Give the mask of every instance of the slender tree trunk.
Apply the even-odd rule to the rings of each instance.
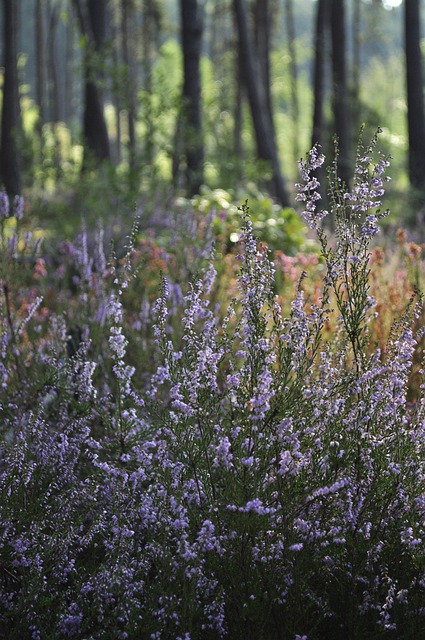
[[[353,124],[354,130],[358,130],[361,123],[360,84],[360,69],[361,61],[360,57],[361,47],[361,0],[354,0],[353,8],[352,29],[353,54],[352,75],[352,106]]]
[[[239,39],[237,39],[235,50],[234,66],[235,70],[235,84],[236,88],[234,106],[234,130],[233,134],[234,138],[233,143],[233,151],[237,170],[236,177],[239,182],[243,176],[243,145],[242,138],[243,116],[243,101],[246,82],[243,73],[243,66],[241,49]]]
[[[130,0],[122,0],[122,24],[123,46],[123,61],[126,71],[126,84],[125,99],[127,112],[128,134],[128,144],[130,172],[132,175],[136,165],[136,135],[135,131],[136,109],[134,73],[134,68],[132,56],[132,51],[134,42],[131,25],[134,18],[133,12]]]
[[[292,0],[285,0],[285,18],[288,43],[288,50],[290,61],[291,103],[291,117],[293,128],[293,143],[294,157],[298,159],[300,154],[299,151],[299,113],[298,86],[297,59],[295,43],[295,26]]]
[[[339,176],[346,185],[350,184],[351,178],[350,137],[351,139],[348,88],[346,65],[346,53],[345,0],[331,0],[331,30],[332,50],[333,96],[334,129],[338,140],[339,156]]]
[[[155,130],[155,115],[152,108],[152,73],[154,65],[154,60],[159,41],[159,36],[161,29],[161,14],[157,4],[156,0],[144,0],[142,7],[142,29],[143,65],[143,87],[148,97],[144,114],[144,120],[146,124],[145,147],[145,155],[146,161],[149,165],[153,162],[155,146],[154,138]]]
[[[39,116],[38,125],[40,133],[44,124],[47,122],[47,109],[46,86],[46,76],[45,72],[46,68],[45,43],[45,31],[43,5],[42,0],[36,0],[35,15],[35,31],[36,53],[36,98],[39,111]]]
[[[270,164],[273,176],[270,186],[273,194],[282,206],[289,206],[290,202],[284,183],[277,152],[277,147],[272,122],[269,116],[269,110],[267,106],[267,98],[264,89],[258,57],[253,39],[250,37],[245,0],[234,0],[234,5],[244,70],[244,78],[246,78],[247,91],[253,123],[256,141],[258,158]]]
[[[188,192],[191,196],[198,193],[203,181],[203,174],[204,152],[202,134],[201,76],[200,71],[200,63],[203,28],[203,9],[199,0],[180,0],[183,60],[183,86],[182,91],[184,131],[186,166],[186,180]]]
[[[48,35],[48,62],[50,81],[49,87],[50,89],[51,120],[54,124],[60,121],[60,91],[57,67],[57,61],[56,38],[58,25],[60,14],[60,7],[56,4],[52,9],[50,16]]]
[[[312,146],[318,144],[323,147],[324,141],[323,133],[325,129],[324,124],[325,79],[326,41],[326,34],[330,13],[330,0],[318,0],[316,12],[315,35],[315,52],[313,74],[314,107],[313,114],[312,141]]]
[[[57,52],[56,40],[59,20],[60,18],[60,5],[54,5],[51,10],[48,31],[48,65],[50,80],[49,87],[51,115],[50,119],[54,135],[55,143],[54,162],[56,177],[59,178],[61,173],[61,155],[60,142],[57,133],[57,125],[61,120],[61,94],[59,82],[59,77],[57,65]]]
[[[109,141],[103,109],[102,93],[99,84],[98,74],[99,72],[93,59],[93,53],[101,51],[103,44],[102,36],[105,32],[102,24],[105,14],[105,0],[88,0],[87,13],[79,0],[73,0],[81,32],[86,38],[84,107],[83,120],[83,132],[87,150],[98,163],[110,159]],[[87,153],[84,154],[83,169],[87,166]]]
[[[122,140],[121,125],[122,95],[122,91],[120,86],[119,71],[122,62],[121,53],[122,49],[119,36],[120,30],[118,25],[119,23],[119,19],[117,23],[113,22],[113,54],[114,74],[113,74],[111,91],[115,114],[116,139],[113,150],[113,162],[118,165],[121,160],[121,144]]]
[[[270,5],[269,0],[255,0],[253,7],[253,11],[254,33],[256,50],[258,57],[261,79],[262,77],[263,87],[269,117],[274,130],[270,78],[270,48],[271,34],[270,11]]]
[[[73,114],[73,101],[74,79],[74,49],[73,24],[72,15],[69,15],[66,27],[66,52],[65,71],[66,75],[65,82],[65,91],[66,101],[64,113],[65,120],[68,125],[70,124]]]
[[[422,55],[420,45],[421,40],[420,27],[420,0],[405,0],[405,45],[406,67],[407,115],[409,150],[408,166],[409,170],[409,178],[411,185],[416,191],[415,196],[417,200],[417,204],[422,206],[425,202],[425,122],[424,109],[423,86]]]
[[[19,156],[18,137],[21,128],[20,121],[19,90],[19,84],[17,66],[17,0],[3,0],[3,23],[4,63],[3,100],[1,123],[0,172],[4,187],[10,196],[20,194],[21,190],[20,160]]]

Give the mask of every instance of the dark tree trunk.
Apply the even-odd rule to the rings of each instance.
[[[159,42],[159,37],[161,29],[161,14],[158,6],[156,0],[144,0],[142,7],[142,45],[143,56],[142,60],[143,76],[143,87],[150,100],[152,96],[152,74],[155,56]],[[145,147],[145,160],[147,164],[151,165],[154,157],[155,143],[155,117],[150,106],[144,111],[144,119],[146,124]]]
[[[203,27],[203,9],[198,0],[180,0],[183,60],[183,87],[182,91],[184,131],[186,166],[186,182],[189,195],[197,194],[203,181],[203,174],[204,152],[202,134],[202,116],[200,63]]]
[[[114,164],[118,165],[121,160],[121,145],[122,141],[121,124],[122,96],[122,89],[120,85],[119,75],[119,70],[122,63],[122,49],[119,36],[120,29],[117,25],[113,23],[112,28],[113,52],[113,58],[114,72],[112,78],[112,84],[111,89],[115,115],[116,139],[112,149],[112,159]]]
[[[244,67],[243,75],[246,80],[246,86],[253,123],[256,141],[258,158],[270,164],[273,175],[272,181],[270,186],[273,194],[282,206],[289,206],[290,203],[281,172],[273,126],[269,113],[266,94],[261,74],[260,66],[254,40],[250,37],[245,0],[234,0],[234,6],[237,23],[242,60]]]
[[[65,81],[65,92],[66,102],[64,112],[65,121],[69,125],[71,121],[73,113],[73,102],[74,80],[74,24],[71,16],[69,16],[66,27],[66,53],[65,72],[66,76]]]
[[[59,80],[57,57],[58,52],[57,47],[57,34],[60,15],[60,9],[59,5],[52,5],[49,18],[48,31],[48,44],[47,48],[48,54],[49,92],[50,120],[52,124],[52,130],[54,134],[55,143],[54,154],[54,163],[56,178],[59,178],[61,174],[61,155],[60,144],[57,132],[57,125],[61,120],[61,90]]]
[[[314,64],[313,69],[313,118],[311,146],[318,144],[322,149],[325,145],[325,133],[326,129],[325,124],[324,108],[326,89],[326,61],[328,57],[328,47],[327,47],[329,32],[330,0],[318,0],[317,4],[315,24]],[[326,172],[323,166],[316,171],[316,176],[320,184],[320,193],[325,202],[327,197],[326,182]]]
[[[17,0],[3,0],[3,23],[4,63],[3,102],[2,110],[1,127],[0,171],[3,184],[6,191],[10,196],[20,194],[21,189],[20,163],[18,145],[18,137],[20,129],[19,82],[17,68]]]
[[[129,168],[130,167],[131,180],[133,180],[133,173],[136,166],[136,135],[135,130],[136,110],[134,68],[132,56],[132,49],[134,44],[132,30],[131,26],[134,18],[131,2],[128,0],[122,0],[122,35],[123,61],[126,71],[126,79],[125,100],[127,112],[128,136]]]
[[[57,65],[57,54],[56,39],[60,14],[60,9],[59,5],[54,5],[51,10],[48,33],[48,65],[50,80],[49,86],[50,90],[51,120],[54,124],[61,120],[60,109],[60,89]]]
[[[329,18],[330,4],[329,0],[318,0],[316,12],[315,33],[315,50],[313,74],[314,107],[313,112],[312,143],[312,147],[316,144],[323,146],[324,142],[323,134],[325,129],[324,114],[325,88],[325,83],[326,40],[327,26],[329,22]]]
[[[345,5],[345,0],[331,0],[331,29],[332,51],[333,101],[334,129],[338,140],[339,156],[339,176],[346,185],[349,185],[351,180],[351,163],[350,138],[351,140],[348,87],[346,66]]]
[[[94,60],[94,53],[100,53],[104,44],[105,24],[105,0],[87,0],[87,12],[80,0],[73,0],[81,30],[86,40],[85,65],[85,80],[83,126],[83,132],[87,150],[97,163],[110,159],[109,141],[103,109],[103,102],[99,79],[99,73]],[[87,158],[85,152],[83,167],[87,166]]]
[[[352,76],[352,121],[354,130],[358,130],[362,121],[360,97],[360,77],[361,55],[361,0],[354,0],[353,8],[352,31],[353,53]]]
[[[422,56],[420,45],[420,0],[405,0],[405,44],[406,66],[407,114],[409,149],[409,178],[411,185],[416,191],[416,196],[420,205],[425,204],[425,124],[423,90]]]
[[[242,139],[243,117],[243,104],[246,82],[243,73],[244,71],[243,66],[241,49],[239,39],[237,39],[234,65],[235,73],[235,93],[234,108],[233,115],[234,113],[233,151],[237,170],[236,175],[238,181],[242,179],[243,175],[243,143]]]
[[[285,0],[285,19],[288,42],[288,50],[290,61],[291,103],[291,118],[293,126],[293,143],[294,157],[299,159],[299,119],[298,115],[300,111],[299,105],[297,81],[298,80],[297,67],[297,60],[295,42],[295,24],[294,19],[293,4],[292,0]]]
[[[268,114],[273,127],[273,112],[270,85],[270,48],[271,34],[270,11],[269,0],[255,0],[253,7],[253,14],[254,28],[255,44],[258,57],[260,72],[262,79]]]
[[[36,57],[36,98],[39,111],[39,115],[38,126],[40,133],[43,125],[47,122],[47,110],[46,87],[46,76],[45,72],[46,68],[45,41],[45,31],[43,5],[42,0],[36,0],[35,25]]]

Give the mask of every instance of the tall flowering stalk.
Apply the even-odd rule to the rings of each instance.
[[[330,173],[330,199],[335,221],[335,245],[330,247],[326,232],[320,222],[330,213],[317,207],[321,197],[318,189],[320,185],[313,173],[324,163],[324,157],[315,146],[309,153],[306,160],[298,162],[303,182],[296,185],[298,192],[296,199],[306,204],[302,214],[309,225],[317,233],[327,270],[326,281],[332,288],[343,325],[351,347],[356,366],[360,372],[365,351],[366,329],[366,319],[369,311],[374,305],[374,301],[369,295],[369,259],[371,250],[370,243],[378,231],[378,223],[389,211],[380,212],[381,200],[384,193],[385,172],[389,165],[389,158],[380,153],[375,161],[374,154],[380,131],[379,129],[366,149],[359,138],[352,191],[346,192],[338,176],[337,157]]]

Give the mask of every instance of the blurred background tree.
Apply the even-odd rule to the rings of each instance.
[[[14,0],[3,0],[3,37],[4,45],[3,49],[4,63],[2,102],[1,133],[0,162],[0,172],[5,190],[11,196],[19,194],[21,190],[21,177],[19,143],[19,139],[21,128],[20,117],[21,119],[19,96],[19,84],[17,62],[17,51],[18,3]]]
[[[408,161],[409,180],[413,191],[413,196],[418,207],[423,207],[425,203],[425,119],[423,91],[423,82],[420,16],[420,0],[405,0],[404,22],[405,30],[406,79],[407,99],[408,145],[409,150]]]

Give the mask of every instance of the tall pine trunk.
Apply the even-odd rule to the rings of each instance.
[[[73,0],[80,26],[80,30],[86,41],[85,62],[83,133],[86,147],[84,156],[83,169],[90,163],[90,157],[98,163],[110,159],[109,141],[103,107],[103,100],[99,80],[99,71],[96,67],[95,60],[95,53],[101,52],[104,43],[105,27],[105,0],[88,0],[87,7],[83,6],[81,0]],[[87,159],[87,151],[89,156]]]
[[[20,120],[19,91],[19,84],[17,66],[17,0],[3,0],[3,14],[4,70],[3,99],[1,123],[0,172],[5,191],[11,196],[21,193],[21,182],[18,137],[21,129]]]
[[[199,0],[181,0],[180,5],[182,37],[183,63],[183,86],[182,91],[185,156],[186,156],[186,183],[189,196],[198,193],[203,180],[204,151],[202,133],[201,77],[200,72],[200,63],[203,28],[203,8]]]
[[[38,127],[40,134],[43,126],[47,121],[46,77],[45,32],[44,12],[42,0],[36,0],[35,13],[35,31],[36,53],[36,98],[39,111]]]
[[[330,4],[329,0],[318,0],[316,11],[314,56],[313,79],[313,90],[314,100],[313,115],[312,138],[312,147],[316,144],[323,146],[324,142],[324,132],[325,128],[324,115],[325,89],[326,36],[329,19]]]
[[[122,0],[122,45],[123,61],[126,72],[125,102],[127,113],[128,139],[129,167],[130,167],[130,180],[133,185],[134,171],[136,167],[136,131],[135,127],[136,115],[135,85],[134,74],[134,68],[132,56],[132,52],[134,41],[132,31],[132,23],[134,19],[132,4],[129,0]]]
[[[351,122],[349,106],[346,55],[345,0],[331,0],[331,29],[332,51],[333,100],[334,130],[338,140],[339,160],[339,176],[346,185],[350,184],[352,171],[351,160]]]
[[[291,101],[290,105],[291,111],[291,118],[293,129],[292,137],[293,145],[293,154],[296,159],[300,157],[299,144],[299,115],[300,111],[298,95],[298,82],[297,61],[295,24],[293,6],[293,0],[285,0],[284,6],[285,12],[285,17],[286,31],[288,43],[288,51],[290,62],[290,93]]]
[[[269,114],[269,110],[259,60],[254,41],[250,34],[246,4],[244,0],[234,0],[234,8],[236,17],[243,68],[243,76],[246,81],[246,86],[255,135],[258,158],[269,164],[272,171],[272,177],[270,187],[272,193],[282,206],[289,206],[290,202],[284,183],[279,161],[273,124]]]
[[[423,80],[420,27],[420,0],[405,0],[405,45],[406,67],[407,115],[409,150],[408,166],[410,183],[415,191],[414,195],[418,206],[423,206],[425,202],[425,124],[423,90]]]

